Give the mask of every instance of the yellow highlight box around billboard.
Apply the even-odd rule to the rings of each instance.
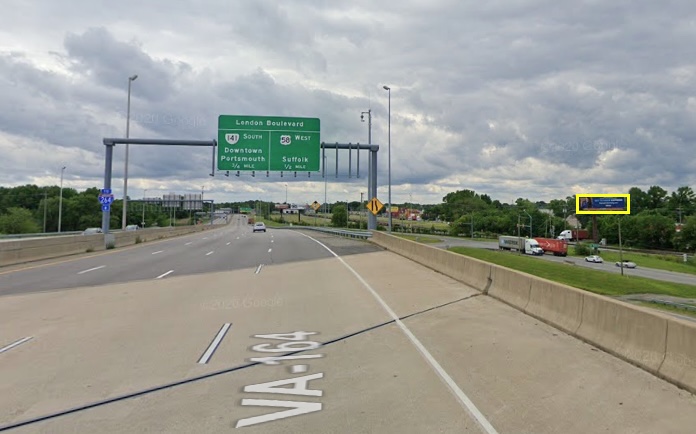
[[[576,197],[576,214],[630,214],[630,194],[578,194]]]

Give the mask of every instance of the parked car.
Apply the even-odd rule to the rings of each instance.
[[[622,266],[622,262],[616,262],[616,264],[614,264],[618,267],[629,268],[636,268],[637,266],[635,263],[627,260],[624,260]]]
[[[86,235],[99,234],[103,233],[102,229],[100,228],[86,228],[82,233],[82,235]]]
[[[266,233],[266,227],[264,223],[262,222],[256,222],[253,227],[253,232],[257,232],[257,231]]]
[[[603,263],[603,260],[600,256],[596,255],[590,255],[592,256],[585,257],[585,261],[588,262],[599,263]]]

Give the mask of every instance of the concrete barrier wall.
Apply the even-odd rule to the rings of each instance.
[[[461,281],[468,285],[481,291],[486,290],[489,283],[491,264],[472,258],[465,257],[455,253],[398,237],[374,231],[370,240],[371,242],[415,261],[423,265]]]
[[[696,335],[693,324],[683,320],[676,319],[668,321],[667,325],[666,352],[666,356],[662,365],[659,370],[660,375],[667,380],[693,392],[696,384]]]
[[[95,251],[105,250],[104,234],[95,234],[93,235],[75,235],[28,239],[22,239],[0,242],[0,266],[6,266]],[[143,242],[172,237],[221,227],[219,225],[198,225],[167,228],[153,228],[136,231],[114,232],[115,247],[121,247],[135,244],[138,238]]]
[[[533,276],[518,272],[496,265],[491,265],[491,285],[488,294],[493,297],[501,300],[523,311],[529,302]]]
[[[696,324],[678,319],[668,315],[527,274],[401,238],[374,231],[371,242],[458,280],[551,325],[648,371],[692,393],[696,393]]]

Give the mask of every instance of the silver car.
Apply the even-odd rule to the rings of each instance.
[[[614,264],[618,267],[625,268],[636,268],[637,266],[635,263],[627,260],[624,260],[622,264],[622,262],[617,262]]]
[[[596,255],[590,255],[592,256],[585,257],[585,261],[588,262],[599,263],[603,263],[603,260],[600,256]]]

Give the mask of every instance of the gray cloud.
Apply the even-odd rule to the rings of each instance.
[[[443,197],[442,189],[473,188],[506,201],[523,195],[539,201],[573,194],[575,189],[602,189],[659,184],[666,188],[696,184],[694,151],[696,100],[691,96],[696,80],[692,46],[696,6],[683,0],[652,3],[583,1],[567,4],[544,0],[393,2],[358,1],[338,4],[317,0],[288,3],[252,0],[161,3],[125,0],[117,5],[79,0],[68,3],[37,0],[14,5],[0,20],[7,44],[0,48],[0,132],[2,183],[55,182],[51,175],[37,178],[21,166],[23,147],[33,143],[37,151],[32,163],[40,173],[52,174],[67,159],[83,179],[99,184],[103,169],[103,137],[125,135],[127,76],[138,74],[131,91],[131,137],[215,139],[218,114],[237,114],[320,117],[324,141],[367,142],[367,123],[360,123],[360,111],[373,109],[373,142],[381,145],[379,160],[380,185],[387,178],[387,94],[380,86],[391,85],[392,181],[402,200],[407,200],[399,186],[407,184],[415,198],[435,203]],[[273,196],[284,190],[283,183],[322,182],[321,178],[209,177],[211,156],[207,149],[131,146],[130,175],[137,184],[169,185],[196,190],[205,182],[221,193],[234,185],[233,199],[246,199],[249,189],[261,188]],[[363,187],[367,180],[348,178],[346,154],[339,163],[345,175],[329,184],[334,193]],[[116,149],[115,176],[123,174],[123,146]],[[366,159],[360,163],[366,174]]]

